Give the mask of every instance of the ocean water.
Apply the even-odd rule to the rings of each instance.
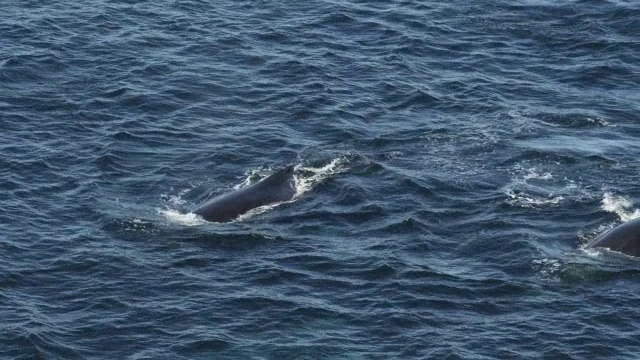
[[[541,1],[375,1],[371,0],[249,1],[159,0],[5,1],[0,4],[0,239],[0,359],[98,359],[637,359],[640,353],[640,261],[623,255],[582,249],[595,235],[640,215],[640,2],[631,0]],[[254,182],[286,164],[296,164],[297,196],[290,202],[261,208],[225,224],[207,223],[188,212],[208,198]]]

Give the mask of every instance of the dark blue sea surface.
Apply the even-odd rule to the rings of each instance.
[[[637,359],[640,353],[640,261],[620,254],[582,249],[596,235],[640,214],[640,1],[574,1],[378,1],[368,0],[252,1],[222,0],[6,1],[0,8],[0,358],[265,359]],[[293,201],[258,209],[228,224],[207,223],[188,212],[211,197],[256,181],[286,164],[296,164],[297,194]]]

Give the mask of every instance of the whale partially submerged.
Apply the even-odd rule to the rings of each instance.
[[[640,218],[638,218],[622,224],[598,236],[590,243],[585,248],[604,248],[631,256],[640,257]]]
[[[263,179],[256,183],[232,192],[215,197],[195,208],[192,212],[200,216],[205,220],[213,222],[227,222],[233,220],[252,209],[266,205],[291,200],[296,193],[294,177],[294,165],[289,165],[277,171],[273,174]]]

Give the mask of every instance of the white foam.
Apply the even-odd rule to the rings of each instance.
[[[262,206],[252,209],[247,212],[243,214],[242,214],[232,221],[243,221],[256,215],[263,213],[283,204],[286,203],[292,202],[294,200],[289,201],[274,203]]]
[[[123,223],[125,225],[124,230],[127,231],[144,231],[149,229],[152,224],[152,223],[146,220],[135,218],[132,219],[128,221],[122,221],[122,225]]]
[[[528,207],[548,205],[556,205],[566,198],[562,196],[553,196],[553,194],[546,198],[539,196],[527,196],[520,193],[516,194],[512,189],[507,189],[503,192],[512,199],[507,201],[509,204],[524,207]]]
[[[171,222],[186,226],[196,226],[208,223],[204,219],[193,213],[180,213],[179,211],[170,209],[165,210],[159,210],[159,214],[160,213]]]
[[[553,179],[553,175],[549,172],[543,173],[538,173],[536,168],[535,167],[533,168],[527,169],[527,174],[524,175],[523,179],[526,180],[535,179],[548,180]]]
[[[601,256],[602,256],[602,249],[600,248],[582,248],[581,250],[589,257],[593,258],[597,258]]]
[[[640,217],[640,209],[631,210],[632,203],[627,197],[621,196],[616,196],[606,191],[602,200],[602,204],[601,208],[606,211],[615,213],[619,216],[622,221],[626,222],[634,219]]]
[[[294,200],[298,198],[303,194],[311,190],[315,185],[336,174],[346,171],[348,160],[346,156],[341,156],[332,160],[331,162],[324,166],[319,168],[296,166],[296,170],[301,170],[313,173],[313,175],[305,178],[300,176],[295,176],[296,193],[294,196]]]
[[[566,184],[562,188],[558,189],[558,185],[553,182],[554,176],[549,172],[540,171],[536,167],[526,168],[517,164],[512,172],[512,179],[510,183],[503,187],[503,193],[509,197],[508,203],[512,205],[524,207],[531,207],[549,205],[556,205],[565,199],[565,195],[556,194],[557,190],[564,191],[570,188],[575,188],[575,184],[569,180],[565,179]]]
[[[233,190],[238,190],[242,188],[246,187],[255,183],[265,176],[267,172],[274,172],[270,169],[265,170],[263,169],[254,169],[249,171],[246,175],[245,179],[240,183],[233,186]]]
[[[545,258],[541,259],[534,259],[532,262],[532,266],[537,269],[542,276],[551,278],[555,278],[558,274],[562,267],[562,263],[556,259]]]
[[[171,195],[169,196],[168,201],[169,203],[178,206],[176,205],[181,205],[186,203],[186,202],[182,197],[189,191],[188,189],[184,189],[176,195]]]
[[[602,118],[596,117],[597,118],[593,118],[587,117],[586,119],[588,122],[602,126],[606,126],[610,125],[609,122]]]

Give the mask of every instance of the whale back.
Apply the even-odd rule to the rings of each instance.
[[[291,199],[295,195],[294,170],[293,164],[282,169],[256,183],[241,189],[215,197],[194,209],[193,213],[202,216],[206,221],[220,222],[224,222],[232,220],[254,208],[278,202],[287,201]]]
[[[609,231],[596,237],[591,243],[587,245],[587,248],[607,248],[613,251],[620,252],[631,256],[640,257],[640,218],[639,218],[620,225]]]

